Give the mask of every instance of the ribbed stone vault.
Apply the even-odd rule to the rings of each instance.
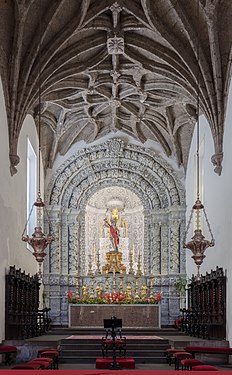
[[[52,166],[58,153],[64,155],[75,142],[82,140],[89,143],[109,133],[121,130],[143,143],[149,139],[159,142],[168,157],[175,157],[178,164],[186,167],[191,139],[196,117],[196,99],[199,86],[199,102],[201,111],[206,117],[209,123],[214,141],[215,153],[212,160],[216,167],[215,171],[220,174],[223,151],[223,132],[228,90],[231,75],[232,15],[232,2],[228,0],[101,0],[16,0],[0,2],[0,67],[4,88],[8,118],[11,173],[16,173],[16,166],[19,161],[17,154],[18,137],[26,114],[32,113],[37,122],[39,85],[41,88],[42,104],[40,109],[42,113],[42,150],[45,168]],[[199,1],[199,17],[196,9]]]

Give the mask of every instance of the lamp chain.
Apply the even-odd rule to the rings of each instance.
[[[194,209],[192,208],[188,222],[186,230],[184,234],[183,241],[184,244],[186,241],[187,236],[189,231],[190,225],[191,224],[194,211]]]
[[[204,207],[203,206],[203,211],[207,225],[211,236],[212,242],[215,242],[215,240],[213,236],[212,230],[211,229],[208,218]]]
[[[200,199],[199,184],[200,180],[199,161],[199,155],[200,135],[200,126],[199,122],[200,112],[200,52],[199,33],[199,24],[200,26],[199,17],[199,0],[198,0],[197,5],[197,18],[198,22],[197,33],[197,60],[198,64],[197,69],[198,69],[197,76],[197,150],[196,154],[197,162],[197,199]]]
[[[39,35],[40,37],[39,42],[38,61],[38,70],[39,68],[38,77],[38,82],[39,86],[38,91],[39,106],[38,117],[38,139],[39,143],[38,166],[38,194],[40,197],[41,191],[41,182],[40,178],[41,168],[40,162],[41,163],[40,157],[41,159],[41,39],[42,35],[41,18],[41,0],[39,0]]]

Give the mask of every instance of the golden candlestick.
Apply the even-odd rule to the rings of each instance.
[[[82,287],[82,297],[83,301],[84,299],[88,299],[89,294],[88,291],[88,287],[86,283],[84,283],[84,285]]]
[[[123,291],[123,279],[124,277],[122,273],[120,273],[119,278],[120,278],[119,289],[120,293],[124,292]]]
[[[138,258],[137,269],[136,276],[141,276],[142,275],[141,266],[141,255],[139,250]]]
[[[146,284],[145,283],[143,284],[142,285],[140,289],[140,296],[142,300],[145,300],[147,298],[147,294],[148,288]]]
[[[104,261],[105,263],[107,259],[106,250],[106,239],[104,239]]]
[[[113,271],[113,292],[117,291],[116,290],[116,277],[115,268]]]
[[[92,279],[91,282],[91,289],[90,298],[94,298],[94,277],[92,274],[91,279]]]
[[[152,276],[150,276],[150,281],[149,286],[150,292],[149,290],[150,298],[153,298],[153,289],[154,277]]]
[[[95,265],[96,261],[96,245],[94,242],[93,247],[93,262]]]
[[[129,269],[128,273],[132,275],[134,275],[133,264],[133,256],[132,251],[129,251]]]
[[[88,267],[88,276],[92,276],[93,275],[92,266],[92,258],[90,253],[89,255],[88,258],[89,256]]]
[[[140,297],[138,291],[138,277],[136,277],[135,286],[135,294],[134,298],[136,299],[140,299]]]
[[[125,237],[128,237],[128,221],[125,221],[126,231]]]
[[[103,229],[102,220],[99,220],[100,232],[100,238],[102,238],[103,233]]]
[[[106,295],[108,293],[109,287],[109,283],[108,279],[109,277],[107,272],[107,275],[105,277],[105,289]]]
[[[76,274],[76,296],[78,299],[80,295],[79,290],[79,276],[77,271]]]
[[[96,255],[97,256],[97,260],[96,264],[97,266],[96,273],[97,275],[101,275],[100,264],[100,257],[99,250]]]

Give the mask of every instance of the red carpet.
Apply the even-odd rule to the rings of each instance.
[[[134,369],[135,367],[135,362],[134,358],[128,357],[126,358],[118,358],[116,359],[116,363],[118,363],[120,367],[130,369]],[[109,358],[111,357],[107,358],[97,358],[96,361],[96,369],[108,369],[110,368],[113,361],[113,358]]]
[[[169,370],[130,370],[126,369],[120,370],[66,370],[10,370],[12,369],[0,370],[0,375],[6,375],[4,374],[11,375],[52,375],[107,375],[118,374],[118,372],[122,372],[122,375],[162,375],[166,374],[169,375],[173,375],[179,373],[179,375],[216,375],[214,374],[221,375],[229,375],[232,371],[217,371],[215,374],[215,371],[185,371],[179,370],[181,371]]]
[[[102,340],[100,339],[104,336],[102,335],[73,335],[66,338],[67,339],[97,339]],[[164,339],[158,336],[149,336],[133,335],[130,335],[126,336],[128,340],[133,339],[131,340],[138,339],[146,339],[151,340],[155,339],[159,340],[163,340]]]

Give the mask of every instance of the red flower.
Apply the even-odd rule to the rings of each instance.
[[[72,291],[69,290],[67,294],[68,300],[69,301],[71,301],[73,297],[73,295]]]
[[[157,304],[159,301],[160,303],[161,297],[161,293],[159,293],[161,292],[157,293],[156,298],[155,296]]]

